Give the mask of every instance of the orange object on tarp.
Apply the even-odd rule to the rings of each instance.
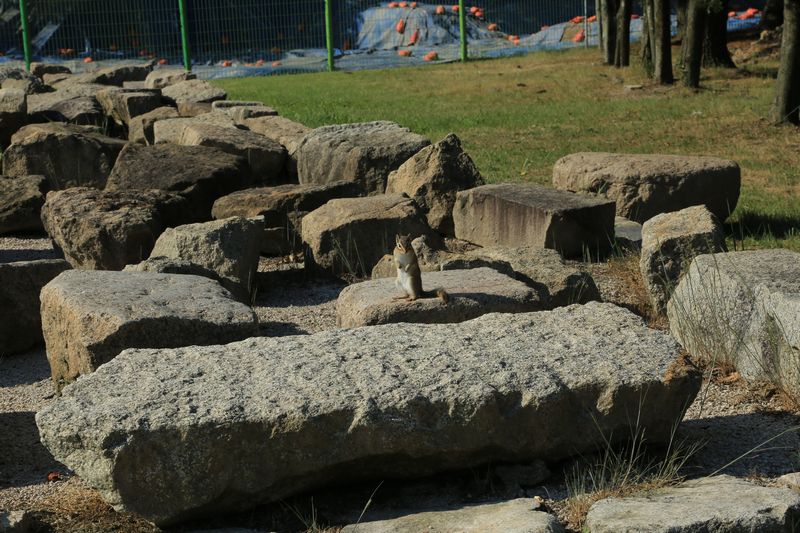
[[[632,14],[631,16],[631,20],[636,20],[640,18],[641,17],[637,14]]]
[[[396,31],[401,34],[403,34],[405,30],[406,26],[406,22],[404,20],[400,20],[396,25]]]
[[[474,6],[472,6],[469,11],[470,11],[471,14],[474,14],[480,10],[478,7]]]
[[[399,6],[398,2],[390,2],[388,5],[389,8],[397,8]]]
[[[582,29],[575,34],[576,35],[572,38],[572,42],[576,43],[583,42],[585,39],[585,31]]]
[[[593,16],[588,17],[587,22],[592,23],[597,21],[597,16],[595,15],[591,15]]]
[[[427,62],[434,61],[438,60],[439,58],[438,53],[435,51],[430,51],[424,56],[423,60]]]
[[[233,64],[234,63],[230,60],[223,60],[221,66],[224,67],[231,67]]]
[[[417,42],[419,38],[419,29],[415,30],[410,39],[409,44],[411,45],[415,45]]]
[[[747,12],[745,12],[738,16],[739,21],[740,20],[747,20],[755,17],[756,16],[752,14]]]
[[[160,58],[158,62],[159,65],[166,65],[168,64],[168,60],[164,58]]]
[[[746,13],[751,13],[749,14],[756,15],[760,13],[760,11],[756,8],[751,8],[753,7],[746,9]]]
[[[735,11],[731,11],[728,13],[728,17],[731,18],[733,18],[737,16],[737,12]]]
[[[282,64],[283,63],[279,60],[277,60],[272,62],[271,66],[275,68],[280,67]]]
[[[93,58],[91,57],[87,57],[82,61],[85,63],[91,63],[93,62]]]
[[[440,5],[436,7],[435,12],[436,14],[440,15],[445,14],[445,7]]]
[[[452,5],[451,8],[453,12],[458,12],[459,10],[459,5]]]
[[[266,62],[262,59],[260,59],[255,62],[256,67],[257,66],[263,66],[265,63]]]
[[[481,9],[474,14],[475,17],[479,19],[483,19],[484,17],[484,13]]]
[[[404,2],[399,2],[399,4],[398,4],[400,8],[407,8],[408,6],[408,2],[402,1]]]
[[[570,21],[571,23],[576,24],[582,23],[584,21],[584,17],[582,16],[574,16]]]
[[[417,2],[411,2],[410,7],[413,9],[417,8]]]
[[[488,25],[487,29],[490,31],[497,31],[498,29],[498,24],[494,23],[492,23]]]
[[[410,50],[399,50],[398,53],[399,56],[404,57],[409,57],[412,55],[412,51]]]

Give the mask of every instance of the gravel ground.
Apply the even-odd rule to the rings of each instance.
[[[50,239],[37,236],[31,236],[29,237],[0,237],[0,263],[60,258],[64,256],[59,251],[55,250]]]
[[[153,531],[153,527],[131,516],[116,513],[99,500],[99,496],[55,461],[39,442],[33,413],[54,400],[45,353],[42,349],[0,360],[0,509],[30,511],[52,531]],[[744,455],[721,472],[753,478],[766,483],[776,476],[796,470],[800,440],[794,428],[800,424],[796,410],[772,389],[745,384],[734,375],[707,381],[698,400],[690,407],[678,432],[679,438],[705,444],[685,468],[688,476],[708,475]],[[260,267],[258,296],[253,303],[262,325],[262,334],[272,336],[308,334],[336,328],[335,301],[344,284],[334,281],[306,280],[299,264],[265,260]],[[524,490],[503,488],[494,482],[492,473],[473,471],[412,482],[385,482],[375,505],[398,498],[404,502],[442,500],[472,501],[488,495],[507,497],[538,494],[557,500],[567,494],[563,479],[557,473],[550,482]],[[639,311],[647,307],[646,297],[636,286],[634,260],[624,259],[589,267],[606,299]],[[194,526],[232,526],[282,529],[275,524],[300,523],[295,515],[310,516],[308,499],[299,498],[288,507],[268,507],[246,515],[230,517]],[[314,504],[323,519],[332,520],[359,513],[375,485],[325,491],[315,496]],[[0,239],[0,257],[30,258],[38,253],[55,253],[46,239]],[[49,472],[59,472],[63,477],[59,481],[47,482]]]

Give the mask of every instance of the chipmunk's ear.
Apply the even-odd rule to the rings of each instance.
[[[401,245],[401,240],[402,238],[400,234],[396,234],[396,246],[400,247]]]

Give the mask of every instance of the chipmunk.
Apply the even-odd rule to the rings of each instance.
[[[412,246],[410,234],[406,236],[396,235],[396,246],[393,253],[393,257],[397,270],[396,285],[404,290],[406,294],[393,298],[396,300],[401,300],[414,301],[420,298],[431,298],[436,297],[440,298],[443,302],[447,303],[449,299],[447,292],[440,288],[432,291],[423,291],[421,271],[416,253]]]

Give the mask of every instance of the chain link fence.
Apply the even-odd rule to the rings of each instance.
[[[108,62],[153,60],[163,65],[183,65],[205,78],[264,75],[337,69],[350,70],[418,65],[471,58],[503,57],[541,50],[598,45],[598,31],[594,0],[484,0],[474,4],[461,0],[445,4],[405,1],[337,0],[0,0],[0,46],[4,55],[0,60],[63,62],[75,72]],[[739,26],[758,23],[758,13],[743,21],[738,12],[730,19]],[[635,41],[641,36],[641,20],[633,20],[632,36]],[[25,54],[26,28],[30,48]]]

